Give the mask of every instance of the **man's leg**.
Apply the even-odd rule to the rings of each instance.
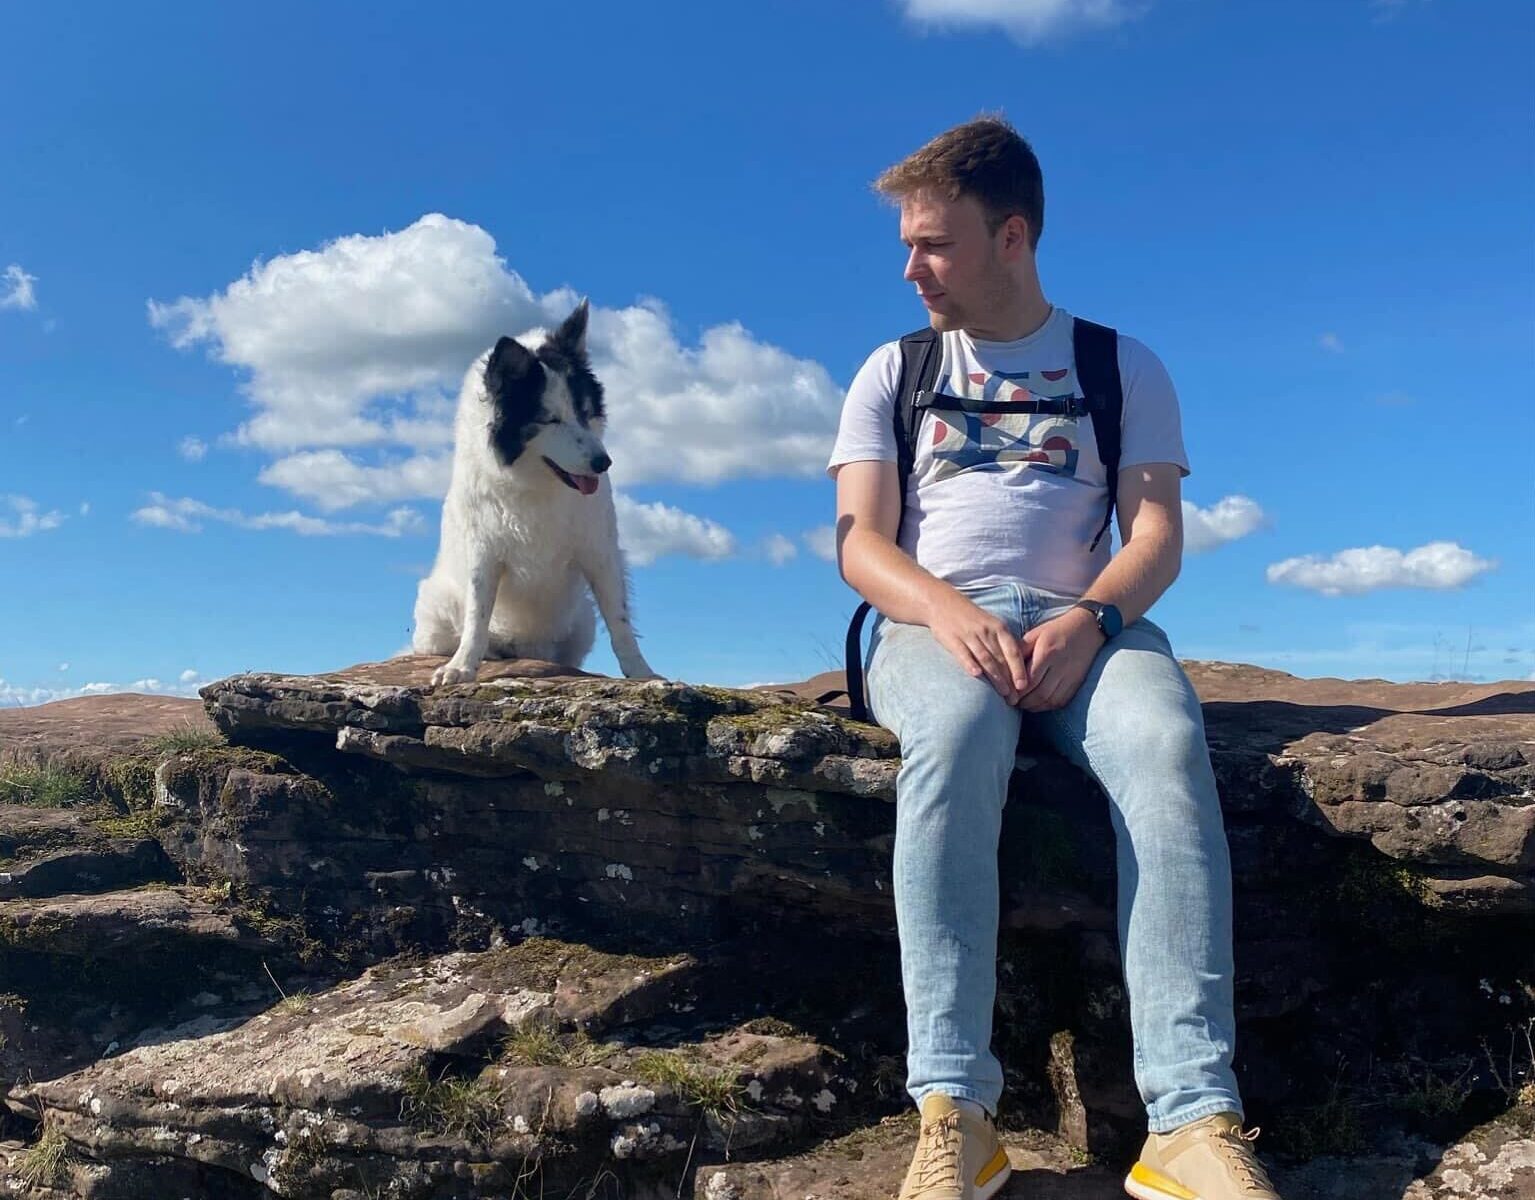
[[[1136,1079],[1152,1133],[1162,1133],[1218,1112],[1243,1113],[1231,1064],[1235,1040],[1231,882],[1228,847],[1198,699],[1160,627],[1142,618],[1103,646],[1076,696],[1060,711],[1027,715],[1061,752],[1095,777],[1108,797],[1117,844],[1119,933],[1131,1013]],[[1029,626],[1065,613],[1070,604],[1047,594],[1024,590]]]
[[[1016,752],[1021,713],[1003,700],[986,679],[970,677],[926,627],[879,621],[867,671],[872,714],[901,741],[893,879],[908,1022],[908,1092],[918,1104],[932,1091],[978,1102],[994,1115],[1002,1092],[1002,1068],[990,1048],[995,991],[999,895],[997,856],[1002,814]],[[969,594],[971,599],[1020,631],[1019,591],[1010,585]]]

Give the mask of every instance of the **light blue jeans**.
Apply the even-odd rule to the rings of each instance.
[[[1243,1112],[1231,1063],[1234,1045],[1232,898],[1228,848],[1198,699],[1160,627],[1142,617],[1102,647],[1076,696],[1062,709],[1037,714],[1007,705],[986,679],[969,676],[925,627],[878,619],[873,630],[867,675],[871,711],[901,742],[893,880],[908,1021],[908,1093],[918,1103],[933,1090],[976,1101],[995,1113],[1003,1088],[1002,1068],[991,1049],[999,912],[998,838],[1022,720],[1091,776],[1106,794],[1117,845],[1118,931],[1130,1008],[1136,1081],[1152,1132],[1162,1133],[1220,1111]],[[965,592],[974,603],[1008,622],[1016,636],[1069,610],[1073,598],[1008,584]]]

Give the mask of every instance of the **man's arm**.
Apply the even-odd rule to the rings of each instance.
[[[1123,545],[1087,590],[1083,598],[1115,604],[1127,624],[1141,617],[1176,578],[1182,561],[1181,472],[1176,464],[1160,463],[1127,467],[1119,474],[1118,512]],[[1075,696],[1105,640],[1090,611],[1074,607],[1058,617],[1035,626],[1023,638],[1032,681],[1018,703],[1026,711],[1047,711],[1063,707]]]
[[[843,579],[891,621],[929,626],[935,637],[972,677],[985,676],[1008,702],[1013,704],[1029,682],[1022,647],[1005,622],[975,605],[955,588],[924,570],[897,545],[901,512],[900,478],[896,463],[885,461],[857,461],[844,464],[837,471],[837,545],[839,569]]]
[[[1122,546],[1084,594],[1084,598],[1116,605],[1127,625],[1143,616],[1175,580],[1181,569],[1183,541],[1180,467],[1171,463],[1152,463],[1128,467],[1119,472],[1117,507]],[[1092,613],[1078,609],[1074,616],[1093,624]]]

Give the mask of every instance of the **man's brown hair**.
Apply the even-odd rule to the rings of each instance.
[[[930,190],[951,201],[968,195],[980,203],[993,233],[1012,215],[1021,215],[1028,223],[1031,246],[1036,247],[1043,227],[1044,199],[1041,168],[1028,142],[1002,117],[986,115],[949,129],[900,162],[884,171],[873,184],[878,193],[897,202],[919,190]]]

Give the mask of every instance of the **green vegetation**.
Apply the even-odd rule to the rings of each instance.
[[[63,1182],[69,1160],[68,1141],[61,1131],[45,1123],[43,1131],[38,1141],[28,1148],[22,1159],[18,1174],[22,1182],[30,1186],[53,1186]]]
[[[90,789],[88,780],[80,772],[56,765],[30,766],[12,762],[0,765],[0,803],[19,804],[41,807],[69,807],[82,804],[89,799]]]
[[[1343,1156],[1362,1153],[1367,1146],[1360,1103],[1344,1086],[1341,1067],[1326,1097],[1320,1104],[1291,1108],[1276,1121],[1275,1142],[1282,1153],[1302,1161],[1325,1155]]]
[[[707,1114],[722,1121],[739,1113],[744,1091],[733,1072],[710,1067],[691,1060],[678,1053],[663,1051],[646,1051],[634,1060],[631,1069],[637,1079],[650,1084],[670,1087],[687,1104],[700,1108]]]
[[[472,1142],[486,1145],[505,1123],[500,1090],[482,1078],[468,1079],[443,1077],[434,1080],[423,1064],[410,1070],[405,1077],[402,1116],[418,1126],[443,1135],[460,1137]]]
[[[143,747],[150,754],[161,755],[219,748],[227,744],[222,734],[190,720],[186,720],[170,730],[144,742]]]
[[[511,1066],[557,1066],[571,1068],[593,1065],[611,1054],[614,1048],[594,1041],[582,1031],[563,1035],[544,1025],[535,1023],[517,1030],[508,1036],[502,1044],[501,1060]]]

